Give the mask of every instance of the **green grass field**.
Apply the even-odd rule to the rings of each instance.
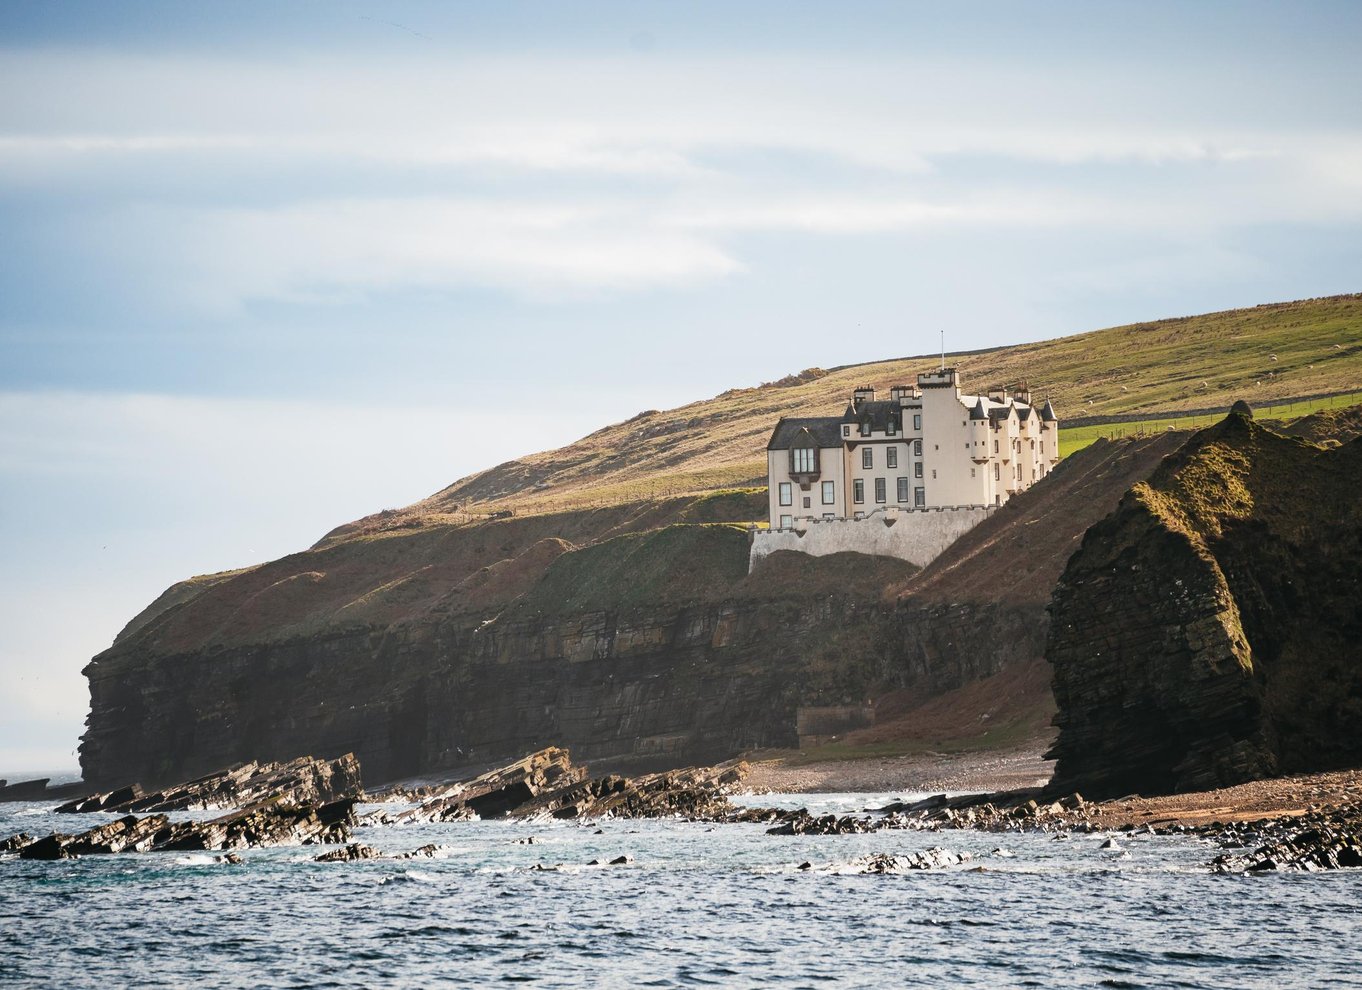
[[[1209,426],[1223,418],[1224,413],[1166,418],[1153,418],[1136,422],[1126,422],[1099,424],[1066,429],[1061,421],[1060,442],[1060,454],[1062,458],[1082,449],[1101,437],[1110,439],[1143,435],[1171,430],[1194,430]],[[1294,420],[1322,410],[1362,404],[1362,391],[1306,402],[1283,403],[1255,409],[1255,420],[1273,422]]]

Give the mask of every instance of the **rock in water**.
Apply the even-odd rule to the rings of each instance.
[[[1362,866],[1362,804],[1352,803],[1280,821],[1252,823],[1253,830],[1265,828],[1287,833],[1281,838],[1258,847],[1250,854],[1224,854],[1212,861],[1212,868],[1219,872],[1312,871]]]
[[[383,855],[375,848],[365,844],[358,843],[349,845],[341,849],[315,856],[315,862],[349,862],[379,858]]]
[[[957,853],[937,847],[900,856],[879,853],[853,860],[849,863],[850,872],[879,875],[904,873],[955,866],[970,861],[971,857],[969,853]]]
[[[324,805],[292,805],[275,799],[210,821],[171,822],[162,813],[141,818],[130,815],[74,836],[55,832],[20,849],[21,859],[60,859],[95,854],[175,850],[180,851],[215,851],[272,846],[346,842],[351,838],[355,799],[344,799]]]
[[[97,811],[126,811],[213,810],[244,806],[272,798],[282,798],[296,804],[322,804],[347,796],[358,796],[362,789],[359,761],[351,752],[331,761],[304,757],[281,763],[247,763],[146,795],[137,783],[106,793],[92,795],[63,804],[56,811],[66,813]]]
[[[1054,592],[1046,654],[1053,667],[1059,736],[1049,756],[1058,760],[1051,786],[1106,797],[1210,789],[1281,773],[1362,763],[1362,625],[1362,498],[1362,440],[1328,448],[1275,434],[1238,412],[1196,435],[1123,498],[1117,510],[1088,531]]]
[[[562,819],[589,818],[608,816],[632,818],[678,815],[697,817],[724,815],[733,810],[726,797],[743,781],[748,771],[745,762],[710,768],[691,768],[630,778],[614,775],[588,780],[586,768],[572,765],[568,751],[551,747],[470,780],[450,786],[438,797],[395,817],[395,821],[448,821],[475,815],[482,818],[551,816]]]
[[[0,852],[11,852],[19,850],[35,841],[33,836],[22,832],[0,841]]]

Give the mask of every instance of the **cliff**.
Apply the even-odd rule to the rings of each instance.
[[[724,526],[765,517],[764,473],[763,443],[779,415],[838,411],[855,384],[908,381],[938,359],[922,357],[806,373],[666,411],[649,410],[558,450],[518,459],[456,482],[428,499],[338,526],[311,548],[263,565],[191,579],[166,590],[86,667],[92,702],[80,756],[87,780],[96,785],[136,778],[151,787],[239,761],[357,753],[370,782],[562,744],[587,759],[658,766],[714,762],[750,747],[794,745],[800,708],[875,709],[875,724],[852,739],[906,738],[951,721],[963,732],[1009,710],[1012,734],[1042,732],[1054,705],[1042,676],[1048,596],[1084,531],[1180,442],[1174,434],[1098,443],[1066,459],[1054,473],[971,532],[922,573],[893,560],[776,554],[748,577],[745,533]],[[987,384],[1027,378],[1065,411],[1108,412],[1187,407],[1247,388],[1270,397],[1335,389],[1362,368],[1362,296],[1352,295],[1150,323],[959,356],[966,377]]]
[[[1147,475],[1177,440],[1158,437],[1089,447],[958,543],[959,552],[920,573],[902,561],[848,554],[822,558],[779,552],[747,575],[747,534],[727,521],[760,513],[762,493],[725,492],[575,512],[406,528],[360,523],[331,534],[314,548],[256,568],[194,580],[167,592],[86,668],[93,704],[80,754],[87,781],[98,785],[138,778],[150,787],[246,759],[285,759],[300,752],[358,754],[370,783],[449,766],[486,762],[548,744],[569,746],[583,758],[634,769],[714,762],[750,748],[794,746],[800,707],[857,705],[884,698],[884,724],[910,735],[912,705],[1021,665],[1040,665],[1046,625],[1044,605],[1063,561],[1088,524],[1112,509],[1134,478]],[[1048,718],[1050,703],[1042,681],[1017,710]]]
[[[1046,654],[1053,665],[1059,735],[1051,755],[1058,759],[1054,787],[1096,796],[1206,789],[1279,773],[1353,765],[1362,760],[1362,504],[1362,439],[1317,444],[1273,433],[1238,412],[1196,435],[1149,478],[1126,494],[1116,511],[1088,531],[1055,590]]]

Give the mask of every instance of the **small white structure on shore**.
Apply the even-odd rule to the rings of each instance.
[[[1046,476],[1058,461],[1058,419],[1049,400],[1037,410],[1025,386],[1012,390],[997,388],[980,395],[961,394],[957,368],[918,374],[916,387],[894,386],[888,400],[879,400],[873,387],[859,387],[841,417],[781,418],[767,446],[770,530],[754,534],[752,564],[777,549],[793,549],[816,555],[852,551],[898,557],[922,566],[1014,495]]]

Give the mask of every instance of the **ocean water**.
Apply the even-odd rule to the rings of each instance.
[[[242,866],[218,865],[208,854],[127,854],[51,863],[0,859],[0,984],[39,987],[341,987],[472,986],[525,983],[549,987],[1273,987],[1362,987],[1362,870],[1310,875],[1221,876],[1204,866],[1220,849],[1196,838],[1118,837],[1125,852],[1102,851],[1103,837],[904,831],[861,836],[775,837],[756,825],[714,826],[673,821],[615,821],[587,825],[469,822],[359,830],[355,838],[393,854],[434,842],[450,847],[439,859],[318,864],[316,846],[245,851]],[[935,845],[974,855],[966,867],[891,876],[845,875],[829,867],[872,852],[903,854]],[[55,816],[44,807],[0,803],[0,839],[16,832],[74,831],[109,819],[107,815]],[[905,795],[765,795],[751,801],[845,813]],[[628,866],[588,867],[590,859],[632,855]]]

